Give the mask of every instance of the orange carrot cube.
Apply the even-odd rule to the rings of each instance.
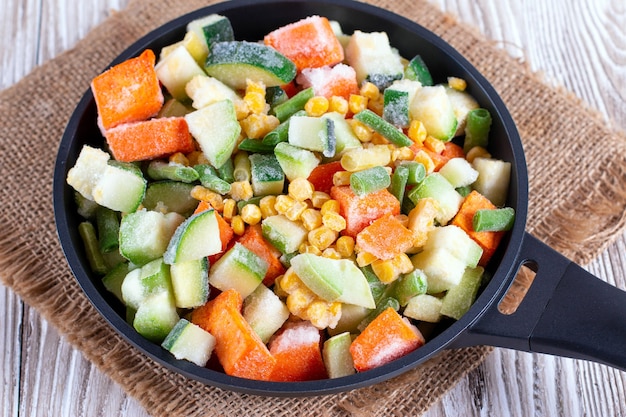
[[[285,273],[286,269],[280,261],[279,258],[282,254],[263,237],[260,223],[252,226],[247,227],[243,235],[237,241],[268,263],[268,268],[262,283],[269,287],[272,285],[277,277]]]
[[[236,290],[232,289],[223,292],[205,305],[194,310],[191,314],[191,321],[213,335],[216,339],[215,353],[226,374],[239,377],[258,380],[268,380],[272,374],[276,361],[265,345],[243,317],[241,310],[243,302],[240,294]]]
[[[106,139],[115,159],[125,162],[130,162],[153,159],[167,156],[177,152],[187,153],[195,150],[193,139],[189,131],[187,123],[183,117],[172,117],[170,118],[158,118],[132,123],[124,124],[107,130],[105,134]]]
[[[274,48],[294,62],[298,70],[320,67],[327,65],[331,66],[343,61],[344,57],[343,49],[332,28],[327,18],[318,16],[311,16],[279,28],[264,37],[264,43]]]
[[[495,209],[496,207],[490,200],[475,190],[472,190],[465,198],[459,210],[450,223],[463,229],[483,250],[481,258],[479,262],[479,266],[485,266],[493,255],[505,233],[506,232],[496,232],[486,231],[478,232],[473,229],[473,217],[477,210],[484,209]]]
[[[340,161],[336,161],[332,162],[318,165],[313,169],[309,175],[308,179],[313,185],[315,190],[327,193],[329,193],[333,185],[333,175],[337,172],[344,171]]]
[[[332,186],[330,196],[339,202],[340,208],[340,213],[346,220],[346,229],[341,233],[356,238],[357,234],[375,220],[387,214],[396,215],[400,213],[400,204],[397,198],[386,189],[370,193],[363,196],[358,196],[352,191],[351,186]]]
[[[145,120],[157,114],[163,104],[164,99],[155,70],[155,56],[152,50],[146,50],[140,56],[130,59],[110,68],[92,80],[91,87],[98,111],[98,119],[101,129],[105,131],[121,124]]]
[[[356,371],[364,371],[378,367],[390,362],[422,346],[426,341],[417,328],[406,319],[401,317],[393,308],[389,307],[376,317],[352,343],[350,347],[350,352],[353,358]]]
[[[387,260],[393,259],[397,255],[405,252],[413,246],[414,238],[412,231],[407,228],[394,216],[389,214],[375,220],[368,226],[363,229],[356,237],[356,245],[359,250],[375,255],[378,259]]]
[[[323,96],[329,99],[333,96],[340,96],[348,100],[351,94],[358,94],[359,90],[355,70],[350,66],[343,64],[338,64],[331,68],[328,66],[313,68],[304,68],[296,80],[305,88],[312,87],[316,96]]]
[[[308,321],[303,321],[288,324],[270,343],[270,352],[276,359],[276,364],[270,378],[273,381],[303,381],[323,379],[328,377],[321,353],[321,340],[320,331]]]

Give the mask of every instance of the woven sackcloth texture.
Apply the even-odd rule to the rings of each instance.
[[[56,151],[67,120],[92,78],[133,41],[172,18],[213,2],[204,0],[132,0],[125,9],[115,13],[91,32],[72,49],[36,69],[16,85],[0,92],[0,197],[2,204],[0,215],[0,276],[2,281],[58,329],[59,333],[142,404],[152,416],[246,415],[420,415],[439,399],[461,378],[479,365],[492,349],[482,347],[446,351],[434,359],[399,377],[374,386],[345,393],[312,398],[265,398],[224,391],[192,381],[170,371],[146,358],[115,333],[96,312],[78,286],[65,262],[56,234],[52,206],[52,179]],[[610,130],[597,114],[567,92],[549,87],[521,63],[496,47],[494,43],[424,0],[372,0],[370,2],[416,21],[443,37],[472,62],[494,86],[509,107],[523,139],[530,176],[530,191],[528,231],[578,263],[586,264],[601,252],[624,227],[626,222],[626,140],[623,134]]]

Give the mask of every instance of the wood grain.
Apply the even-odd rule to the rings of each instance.
[[[558,0],[547,2],[540,0],[515,1],[489,0],[439,0],[433,2],[462,21],[474,25],[496,44],[540,74],[548,84],[569,90],[598,111],[608,123],[626,131],[626,4],[621,0]],[[3,382],[0,394],[1,416],[148,416],[143,409],[60,337],[52,327],[8,289],[0,286],[0,310],[3,314],[0,323],[0,372]],[[626,373],[603,366],[582,361],[496,349],[483,365],[466,377],[427,413],[428,417],[461,416],[626,416]],[[87,2],[64,0],[6,0],[0,11],[0,88],[8,87],[30,72],[33,68],[72,46],[114,10],[123,8],[128,0],[94,0]],[[596,260],[586,267],[590,272],[621,288],[626,288],[626,232]]]

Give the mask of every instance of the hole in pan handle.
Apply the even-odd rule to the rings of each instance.
[[[542,353],[592,361],[605,364],[626,371],[626,292],[607,283],[587,271],[529,234],[525,232],[518,259],[518,267],[527,266],[537,273],[530,287],[514,313],[504,315],[498,308],[499,302],[509,290],[504,287],[502,295],[495,303],[491,303],[484,313],[471,325],[463,339],[463,345],[489,345],[530,352]]]

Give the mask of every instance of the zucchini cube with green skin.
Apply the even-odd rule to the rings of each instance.
[[[410,122],[410,105],[421,85],[418,81],[413,81],[404,79],[395,82],[390,86],[384,90],[383,96],[384,100],[383,105],[383,118],[393,125],[400,127],[407,127]]]
[[[477,266],[483,252],[482,248],[462,229],[455,225],[445,225],[447,226],[433,228],[428,234],[428,238],[425,243],[423,249],[427,250],[444,249],[450,252],[451,255],[465,262],[466,266],[473,268]]]
[[[268,342],[273,334],[277,332],[289,318],[290,312],[285,304],[274,292],[264,285],[261,284],[249,295],[244,299],[243,310],[243,315],[245,319],[264,343]]]
[[[361,148],[362,144],[354,132],[352,128],[344,116],[336,112],[328,112],[321,117],[332,120],[334,124],[335,148],[335,155],[331,158],[334,160],[339,159],[343,154],[351,149],[357,148]]]
[[[210,358],[216,344],[216,340],[214,336],[200,327],[183,318],[181,318],[167,335],[161,346],[173,354],[176,359],[183,360],[187,360],[199,366],[204,367]]]
[[[94,201],[99,204],[112,210],[123,212],[134,212],[140,205],[145,195],[147,186],[147,182],[139,168],[131,163],[126,163],[115,161],[110,161],[93,189],[92,193]]]
[[[244,41],[231,41],[214,43],[205,64],[206,73],[218,79],[235,90],[245,89],[247,79],[258,81],[269,87],[287,84],[295,78],[297,70],[295,64],[276,50],[263,44]]]
[[[441,319],[442,300],[434,296],[427,294],[420,294],[410,299],[405,309],[403,314],[407,317],[420,321],[435,323],[439,322]]]
[[[290,144],[308,150],[322,153],[324,156],[329,158],[335,156],[336,148],[336,139],[334,131],[334,121],[330,118],[306,116],[292,116],[289,120],[288,141]]]
[[[165,264],[161,257],[147,264],[140,268],[134,269],[127,273],[121,284],[121,292],[122,298],[126,306],[137,310],[143,302],[152,294],[165,291],[172,294],[172,286],[169,266]]]
[[[120,224],[119,239],[119,251],[124,257],[134,264],[140,266],[163,256],[172,237],[176,228],[185,220],[182,216],[174,212],[165,214],[159,212],[142,209],[133,213],[129,213],[123,217]]]
[[[219,42],[234,41],[234,32],[230,21],[227,17],[217,14],[210,14],[210,15],[191,21],[187,26],[187,31],[193,31],[199,35],[202,38],[209,49],[214,43]]]
[[[279,142],[274,149],[274,153],[279,164],[282,170],[289,181],[293,181],[297,178],[308,178],[313,169],[319,165],[320,161],[314,152],[292,145],[286,142]]]
[[[352,342],[352,338],[349,332],[344,332],[331,337],[324,342],[322,351],[324,362],[329,378],[337,378],[350,375],[355,373],[354,362],[349,349]]]
[[[241,100],[235,91],[220,81],[213,77],[209,77],[203,72],[202,74],[194,76],[185,86],[185,92],[192,100],[192,107],[196,109],[200,109],[217,102],[224,100],[230,100],[235,103]]]
[[[207,258],[203,257],[199,259],[171,264],[170,269],[171,280],[177,308],[193,308],[201,306],[207,302],[209,295],[208,271],[209,267]]]
[[[201,75],[205,75],[204,71],[198,64],[187,48],[181,44],[160,59],[155,68],[156,75],[159,80],[167,90],[176,100],[183,101],[187,100],[188,96],[185,89],[186,84],[196,76]]]
[[[162,342],[174,327],[180,318],[176,308],[174,298],[172,293],[167,291],[160,291],[149,296],[140,304],[135,314],[133,321],[133,326],[137,332],[149,340],[158,343]]]
[[[262,222],[262,235],[266,239],[283,254],[289,254],[297,251],[301,244],[306,241],[308,234],[308,230],[298,222],[293,222],[283,215],[276,215],[265,218]]]
[[[251,184],[254,196],[277,195],[283,193],[285,175],[277,158],[274,154],[250,154],[249,159],[251,166]]]
[[[452,104],[444,86],[438,85],[436,86],[426,86],[419,89],[410,105],[410,115],[412,119],[421,121],[429,135],[444,142],[451,140],[454,136],[457,130],[457,119]]]
[[[440,168],[438,172],[446,178],[454,188],[458,188],[468,186],[474,183],[478,177],[478,173],[466,159],[458,157],[449,160],[444,166]]]
[[[445,248],[436,248],[431,250],[425,250],[415,255],[411,259],[414,267],[423,271],[427,277],[427,293],[434,294],[449,290],[460,282],[466,268],[466,262],[454,256]]]
[[[355,69],[358,84],[368,80],[378,85],[381,90],[393,81],[401,78],[404,72],[404,68],[400,56],[391,48],[387,34],[384,32],[377,32],[367,33],[357,30],[351,36],[345,51],[346,59],[347,63]]]
[[[291,266],[294,271],[307,287],[317,295],[327,301],[337,301],[349,304],[359,305],[368,308],[375,308],[375,303],[367,279],[359,268],[352,261],[344,259],[332,259],[312,254],[305,254],[298,255],[291,259]]]
[[[148,210],[171,212],[175,212],[185,217],[189,217],[195,210],[198,204],[198,200],[194,199],[190,194],[194,186],[193,184],[184,183],[179,181],[174,181],[164,180],[150,183],[147,188],[145,196],[142,204]]]
[[[434,172],[429,175],[417,186],[409,191],[408,197],[414,204],[418,203],[421,198],[434,198],[438,203],[438,212],[436,219],[439,224],[445,225],[456,215],[461,205],[463,198],[447,180],[439,172]]]
[[[222,245],[220,237],[219,227],[215,211],[212,208],[193,215],[180,224],[176,229],[163,255],[165,263],[170,264],[189,261],[196,260],[218,253],[222,250]]]
[[[233,102],[230,100],[222,100],[209,105],[186,115],[185,119],[188,125],[190,132],[199,144],[202,151],[212,165],[216,168],[221,168],[231,156],[236,144],[236,141],[241,131],[241,127],[237,119]]]
[[[267,271],[268,267],[267,262],[238,242],[223,255],[211,268],[209,274],[209,283],[214,287],[222,291],[233,289],[239,292],[242,298],[248,297],[261,283]]]
[[[484,268],[479,266],[475,268],[467,268],[459,284],[451,288],[442,299],[441,314],[457,320],[461,318],[469,309],[474,302],[481,284]]]
[[[115,296],[115,297],[122,302],[124,302],[122,294],[122,284],[126,276],[130,271],[129,264],[126,262],[121,262],[114,267],[102,278],[102,282],[105,288]]]

